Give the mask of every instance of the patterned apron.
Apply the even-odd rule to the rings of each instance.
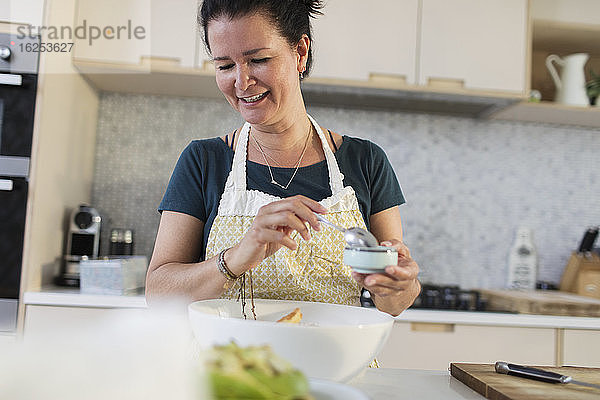
[[[254,298],[322,302],[352,305],[359,305],[360,287],[352,277],[350,267],[343,264],[343,250],[345,243],[343,234],[323,224],[321,232],[316,232],[309,226],[311,237],[309,242],[304,241],[298,233],[294,232],[292,237],[299,246],[293,251],[284,246],[252,269],[253,292]],[[240,132],[233,160],[232,169],[228,177],[219,205],[218,212],[208,237],[206,255],[207,259],[216,255],[223,249],[234,246],[239,242],[250,227],[260,207],[282,198],[254,190],[246,190],[246,161],[250,124],[246,123]],[[329,210],[327,217],[331,222],[341,226],[358,226],[366,228],[352,187],[343,185],[343,178],[333,154],[321,129],[314,119],[308,116],[319,136],[322,144],[328,168],[332,196],[319,202]],[[239,279],[223,293],[222,298],[237,298],[240,288]]]

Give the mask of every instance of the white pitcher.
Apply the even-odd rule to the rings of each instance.
[[[555,102],[564,104],[579,106],[589,106],[589,99],[586,92],[585,81],[584,66],[589,58],[589,54],[581,53],[577,53],[566,56],[562,58],[556,55],[549,55],[546,59],[546,65],[554,81],[557,91],[556,90]],[[553,63],[555,63],[561,67],[561,71],[560,78]]]

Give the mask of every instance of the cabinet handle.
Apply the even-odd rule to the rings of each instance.
[[[426,332],[454,332],[455,324],[437,323],[411,322],[411,331]]]
[[[0,191],[12,191],[13,189],[13,182],[12,180],[0,179]]]
[[[22,77],[21,75],[9,74],[0,74],[0,84],[6,85],[21,86],[22,84]]]
[[[427,87],[434,89],[465,89],[465,84],[464,80],[459,79],[443,78],[428,78]]]
[[[402,87],[407,86],[407,77],[404,75],[398,75],[375,73],[369,73],[369,82],[374,83],[379,83],[387,85],[386,87],[395,87],[397,86]]]

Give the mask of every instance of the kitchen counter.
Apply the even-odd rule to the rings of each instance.
[[[413,322],[443,324],[526,327],[535,328],[550,328],[571,329],[600,330],[600,318],[573,317],[563,316],[535,315],[494,312],[453,311],[422,309],[408,309],[395,319],[399,322]],[[29,291],[24,293],[22,302],[26,305],[39,305],[73,307],[112,308],[143,308],[147,307],[143,291],[135,295],[119,296],[82,294],[78,289],[50,286],[37,291]]]
[[[474,391],[450,375],[449,371],[435,371],[413,370],[382,368],[369,369],[349,382],[348,384],[362,391],[371,399],[382,399],[391,400],[395,399],[446,400],[481,400],[485,398]]]
[[[84,294],[77,288],[50,286],[45,287],[38,291],[28,291],[23,294],[23,303],[26,305],[40,305],[53,306],[76,307],[109,308],[146,308],[147,306],[143,290],[136,294],[119,296],[111,295],[89,294]]]
[[[466,311],[454,311],[423,309],[408,309],[399,316],[395,318],[397,321],[429,323],[459,324],[466,325],[505,326],[539,328],[580,329],[600,330],[600,318],[577,317],[546,315],[538,315],[492,312]]]

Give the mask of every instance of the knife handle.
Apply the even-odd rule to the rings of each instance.
[[[540,369],[502,362],[496,362],[495,367],[496,372],[499,373],[521,377],[551,383],[567,383],[571,381],[571,377],[552,372],[546,371]]]
[[[591,227],[586,231],[578,249],[578,253],[583,253],[592,251],[595,241],[598,236],[599,232],[599,227]]]

